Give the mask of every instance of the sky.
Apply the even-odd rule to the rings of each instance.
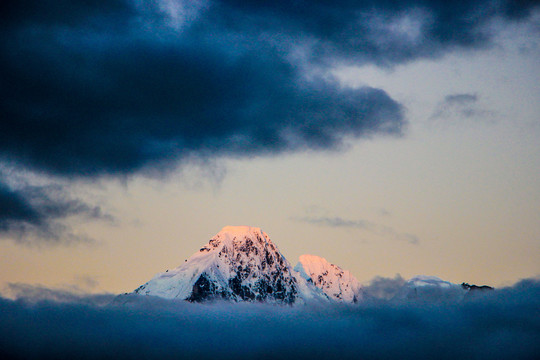
[[[159,272],[178,266],[226,225],[260,226],[294,266],[300,254],[316,254],[350,271],[364,284],[376,276],[409,278],[417,274],[436,275],[448,281],[505,286],[540,275],[540,5],[535,1],[280,1],[262,4],[256,1],[183,1],[179,0],[41,1],[3,1],[0,7],[0,110],[0,289],[35,286],[97,294],[130,292]]]

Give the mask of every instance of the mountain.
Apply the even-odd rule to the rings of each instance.
[[[289,263],[270,239],[260,228],[245,226],[226,226],[196,253],[175,269],[158,274],[152,279],[134,291],[135,294],[156,296],[169,299],[179,299],[195,302],[220,299],[234,301],[258,301],[287,304],[325,298],[321,291],[307,282],[293,270]]]
[[[494,288],[490,286],[484,285],[479,286],[472,284],[473,285],[463,282],[461,285],[463,289],[467,290],[470,293],[477,293],[488,292],[494,290]]]
[[[325,259],[321,257],[313,255],[302,255],[294,269],[305,279],[319,288],[331,299],[335,301],[347,303],[355,303],[363,298],[362,287],[356,278],[348,271],[342,269],[338,266],[330,263]]]
[[[417,275],[406,282],[401,289],[395,299],[402,300],[444,301],[458,301],[463,299],[467,290],[466,290],[460,285],[449,282],[435,276]]]
[[[350,272],[330,263],[322,257],[311,255],[302,255],[294,269],[270,239],[268,235],[259,228],[246,226],[226,226],[198,251],[178,267],[156,275],[149,281],[127,295],[145,295],[196,302],[202,302],[216,300],[259,302],[279,304],[290,304],[316,302],[353,304],[364,300],[377,299],[370,293],[373,283],[365,291],[357,280]],[[465,284],[458,285],[433,276],[418,275],[407,281],[393,280],[390,286],[394,295],[390,300],[404,301],[460,301],[490,291],[490,287]],[[117,301],[124,302],[134,298],[122,296]],[[381,287],[388,287],[387,281]]]
[[[466,290],[465,299],[471,299],[479,297],[489,293],[490,292],[494,290],[494,288],[490,286],[485,285],[477,286],[479,285],[469,284],[464,282],[461,285],[465,292]]]

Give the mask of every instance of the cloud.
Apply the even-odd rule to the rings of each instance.
[[[222,21],[229,15],[217,3],[183,30],[170,27],[160,9],[130,6],[127,2],[100,3],[90,7],[86,5],[28,1],[8,4],[4,18],[10,18],[2,28],[0,70],[10,86],[0,89],[2,111],[5,119],[0,125],[0,155],[32,168],[59,175],[84,177],[108,174],[129,174],[148,166],[177,161],[193,155],[210,156],[249,156],[287,152],[307,148],[324,150],[338,148],[345,137],[362,137],[378,133],[401,134],[404,123],[402,108],[382,90],[370,88],[354,89],[342,88],[336,80],[326,78],[306,79],[298,68],[269,43],[251,37],[247,28],[238,34]]]
[[[477,102],[478,98],[478,94],[472,94],[464,93],[462,94],[454,94],[445,96],[444,102],[450,105],[462,105],[471,104]]]
[[[69,243],[76,242],[90,242],[94,240],[81,234],[77,234],[63,221],[72,217],[83,218],[89,220],[98,220],[113,222],[114,218],[110,215],[103,212],[99,206],[92,206],[79,199],[70,197],[65,189],[60,185],[23,185],[15,190],[5,185],[0,181],[0,240],[9,239],[24,245]]]
[[[309,216],[307,217],[294,217],[293,220],[310,224],[329,227],[340,228],[349,228],[365,230],[384,237],[407,242],[411,244],[419,244],[419,239],[416,235],[407,233],[400,233],[391,227],[374,223],[370,221],[359,219],[361,220],[350,220],[339,217],[328,217],[324,216],[318,217]]]
[[[496,358],[501,359],[534,358],[540,353],[540,318],[537,314],[539,306],[540,282],[530,278],[509,288],[494,291],[484,297],[455,303],[436,303],[428,304],[376,302],[352,306],[306,306],[284,307],[260,304],[194,304],[141,297],[136,301],[121,305],[116,303],[106,306],[90,296],[66,301],[39,300],[35,298],[0,299],[0,351],[4,357],[41,358],[45,357],[58,358],[72,357],[93,359],[113,356],[117,358],[166,358],[179,356],[189,358],[315,358],[338,355],[345,359],[370,358],[396,358],[407,359],[430,358],[452,359],[459,358]]]
[[[372,279],[369,284],[363,287],[363,292],[367,299],[377,299],[390,300],[394,298],[399,294],[406,282],[398,273],[394,278],[387,278],[378,276]]]
[[[479,118],[492,114],[492,112],[481,109],[477,104],[479,100],[479,96],[474,93],[458,93],[448,95],[441,101],[438,104],[431,117],[431,119],[447,119],[453,117],[457,117],[462,119]]]
[[[40,285],[36,285],[23,283],[8,283],[2,290],[2,296],[7,299],[22,301],[28,304],[34,304],[42,302],[52,302],[58,304],[80,304],[102,306],[111,304],[116,296],[112,294],[89,294],[82,289],[86,288],[84,283],[80,286],[77,284],[70,284],[55,288],[48,287]]]
[[[280,29],[281,38],[287,41],[296,40],[309,48],[310,52],[306,56],[310,61],[328,64],[336,62],[374,63],[378,65],[392,65],[406,62],[421,58],[433,58],[458,49],[474,49],[483,48],[491,44],[496,30],[488,26],[492,20],[501,19],[505,22],[527,20],[539,6],[535,1],[496,1],[484,0],[449,2],[443,0],[431,1],[415,0],[397,1],[275,1],[262,4],[257,1],[247,1],[227,0],[218,2],[221,6],[216,6],[214,18],[223,19],[229,24],[234,22],[234,28],[238,31],[262,31],[273,33]]]
[[[323,151],[341,149],[345,141],[383,134],[401,136],[407,126],[403,107],[383,90],[367,87],[356,89],[342,87],[329,73],[331,67],[344,63],[390,66],[462,49],[476,49],[489,45],[497,28],[487,26],[491,20],[527,21],[538,6],[536,2],[487,1],[481,0],[449,3],[444,1],[332,1],[266,2],[223,0],[141,2],[137,0],[83,1],[25,0],[3,1],[0,7],[0,75],[4,82],[0,89],[0,163],[13,163],[29,172],[71,181],[107,176],[119,178],[146,171],[166,171],[195,158],[246,157],[273,155],[311,149]],[[2,185],[0,201],[11,210],[1,209],[0,221],[17,239],[31,231],[56,240],[58,233],[69,233],[59,222],[42,225],[77,210],[63,201],[55,205],[59,212],[47,217],[28,200],[29,192],[16,192]],[[48,196],[49,208],[54,199]]]
[[[91,290],[96,288],[99,284],[99,283],[94,277],[87,275],[79,275],[74,278],[75,283],[70,286],[77,288],[78,289],[86,289]]]
[[[373,2],[325,1],[296,2],[210,1],[189,2],[172,0],[147,4],[139,1],[28,1],[3,1],[2,11],[0,71],[6,85],[0,89],[0,106],[4,120],[0,125],[0,156],[34,169],[58,175],[86,177],[107,174],[130,174],[143,168],[176,162],[189,156],[248,156],[283,153],[308,148],[321,150],[338,148],[346,137],[356,138],[380,133],[401,134],[405,123],[402,107],[382,90],[370,88],[354,89],[343,88],[327,74],[313,77],[313,69],[341,62],[368,62],[380,65],[401,63],[424,57],[431,57],[460,48],[478,48],[489,42],[492,34],[482,28],[490,19],[526,20],[537,4],[532,2],[463,1],[451,4],[444,1]]]

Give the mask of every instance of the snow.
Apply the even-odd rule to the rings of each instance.
[[[348,271],[342,269],[338,266],[330,263],[325,259],[318,256],[305,254],[300,256],[299,263],[295,266],[294,270],[298,272],[302,278],[312,282],[315,286],[319,288],[331,299],[335,301],[347,303],[354,303],[362,298],[362,287],[356,278]]]
[[[244,226],[226,226],[194,254],[174,269],[155,275],[152,279],[135,290],[132,294],[156,296],[167,299],[180,299],[194,302],[222,299],[236,302],[245,301],[255,301],[290,304],[321,302],[357,303],[365,298],[363,289],[358,281],[350,272],[339,267],[316,255],[302,255],[294,269],[270,239],[268,235],[258,227]],[[463,299],[467,290],[460,285],[454,284],[435,276],[418,275],[405,282],[394,299],[399,300],[419,299],[424,300],[458,300]]]
[[[192,301],[204,300],[208,297],[221,298],[237,301],[260,301],[292,303],[296,301],[303,302],[324,297],[322,293],[295,272],[289,263],[272,242],[267,234],[257,227],[245,226],[226,226],[204,246],[178,267],[167,272],[158,274],[148,282],[134,292],[143,295],[151,295],[169,299],[184,299]]]
[[[225,235],[236,236],[257,233],[260,234],[264,232],[259,227],[245,226],[226,226],[222,228],[222,230],[217,234],[220,235]]]
[[[452,283],[444,280],[436,276],[416,275],[407,281],[396,297],[397,300],[410,300],[451,301],[462,300],[467,292],[461,285]]]
[[[446,287],[450,287],[455,284],[453,284],[447,281],[445,281],[440,278],[436,276],[421,275],[417,275],[407,281],[410,284],[412,284],[417,287],[420,286],[435,286]]]

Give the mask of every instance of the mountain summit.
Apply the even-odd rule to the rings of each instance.
[[[291,266],[265,232],[256,227],[244,226],[226,226],[196,253],[175,269],[157,275],[151,280],[134,291],[136,294],[157,296],[170,299],[181,299],[193,302],[221,299],[235,301],[259,301],[288,304],[295,303],[298,299],[305,300],[311,298],[325,298],[323,294],[295,273]]]
[[[135,290],[131,295],[145,295],[196,302],[223,300],[238,302],[262,302],[278,304],[290,304],[314,302],[335,303],[355,303],[374,296],[365,291],[358,281],[350,272],[330,263],[324,258],[313,255],[302,255],[294,269],[270,239],[268,235],[258,227],[242,226],[226,226],[194,254],[178,267],[156,275],[152,279]],[[392,299],[398,301],[410,300],[419,301],[462,301],[471,290],[492,289],[486,286],[482,287],[467,284],[457,285],[433,276],[419,275],[402,284],[397,284]]]
[[[349,303],[356,303],[363,297],[362,288],[357,279],[347,270],[343,270],[338,266],[330,263],[325,259],[321,257],[313,255],[301,255],[298,264],[293,268],[303,276],[307,281],[312,283],[319,288],[331,299],[335,301]]]

